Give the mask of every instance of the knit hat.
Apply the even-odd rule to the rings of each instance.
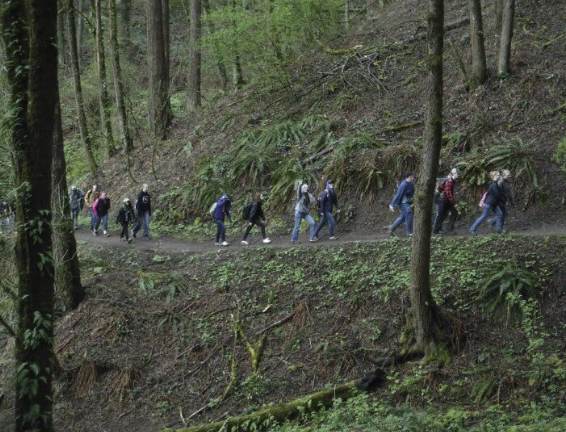
[[[125,203],[130,202],[130,198],[127,198],[127,197],[123,199],[124,204]]]

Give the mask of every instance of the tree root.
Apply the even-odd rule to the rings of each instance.
[[[383,368],[400,365],[410,361],[421,359],[424,357],[424,353],[414,352],[408,352],[410,353],[398,354],[388,357],[380,357],[373,359],[367,359],[372,363],[378,367]]]
[[[280,423],[286,420],[295,419],[303,413],[309,413],[326,407],[330,407],[337,398],[344,400],[356,395],[361,391],[374,391],[386,382],[386,374],[381,368],[368,374],[360,379],[317,392],[297,399],[288,403],[277,404],[269,407],[246,415],[228,418],[222,421],[175,430],[178,432],[215,432],[220,430],[239,431],[249,430],[252,424],[255,431],[268,430],[276,422]],[[175,432],[173,429],[166,429],[161,432]]]

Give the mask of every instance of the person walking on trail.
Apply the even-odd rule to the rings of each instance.
[[[143,184],[142,189],[138,195],[136,203],[136,212],[138,217],[138,221],[137,225],[133,228],[132,233],[133,237],[136,238],[137,233],[141,228],[143,223],[143,240],[149,240],[149,227],[151,215],[152,214],[151,207],[151,197],[149,193],[149,184]]]
[[[0,234],[4,234],[4,232],[8,234],[12,233],[12,223],[11,219],[12,213],[12,208],[10,204],[6,201],[0,201]],[[5,229],[4,227],[5,224]]]
[[[85,195],[84,191],[73,185],[69,194],[71,211],[71,218],[73,222],[73,227],[75,231],[79,228],[78,221],[78,217],[83,208]]]
[[[415,178],[413,172],[409,172],[404,175],[403,180],[399,186],[389,207],[390,211],[394,212],[396,207],[400,208],[401,215],[391,224],[387,228],[391,236],[398,227],[404,222],[406,226],[407,234],[411,238],[413,234],[413,219],[412,202],[415,191],[414,182]]]
[[[460,170],[456,168],[453,168],[448,175],[445,181],[438,185],[435,195],[435,198],[437,206],[437,214],[434,221],[433,230],[433,234],[441,234],[444,221],[449,215],[448,232],[453,232],[455,222],[458,216],[457,203],[455,196],[455,184],[460,174]]]
[[[491,182],[488,187],[487,191],[480,202],[480,206],[483,206],[483,213],[474,223],[470,228],[470,234],[475,235],[477,230],[480,225],[488,216],[491,210],[496,212],[496,219],[497,231],[502,234],[503,230],[503,213],[500,206],[502,193],[498,185],[498,181],[500,178],[500,174],[497,170],[490,173]]]
[[[243,239],[241,242],[242,245],[249,245],[247,238],[252,229],[254,225],[258,226],[260,229],[264,244],[268,244],[272,242],[266,235],[266,220],[265,215],[263,211],[262,206],[264,198],[262,193],[257,193],[253,201],[249,210],[248,220],[249,222],[246,228]]]
[[[340,212],[340,208],[338,204],[337,197],[332,180],[327,180],[326,187],[319,199],[319,212],[322,217],[315,231],[314,237],[318,240],[318,235],[325,224],[328,223],[330,240],[336,240],[335,231],[335,222],[332,211],[335,206],[338,214]]]
[[[500,202],[499,207],[502,212],[502,230],[503,234],[505,231],[504,227],[506,218],[508,214],[507,202],[514,208],[515,206],[515,202],[514,195],[512,191],[509,179],[511,178],[511,173],[509,169],[505,169],[501,171],[501,176],[497,183],[501,192]],[[490,225],[495,226],[497,222],[497,214],[496,216],[488,221]]]
[[[87,206],[89,214],[91,218],[90,225],[90,231],[94,233],[95,227],[96,217],[93,210],[93,206],[96,200],[100,197],[100,193],[97,185],[93,185],[92,189],[87,192],[85,196],[85,202]]]
[[[127,243],[132,243],[133,239],[129,238],[129,225],[133,224],[135,220],[133,207],[129,198],[123,198],[123,204],[119,210],[116,221],[122,228],[120,236],[120,241],[127,241]]]
[[[298,241],[299,232],[302,219],[305,219],[309,225],[310,229],[310,242],[315,242],[319,240],[315,236],[315,222],[310,213],[309,206],[317,201],[309,191],[309,187],[307,183],[303,184],[302,180],[298,182],[297,195],[297,201],[295,207],[295,224],[292,233],[292,244],[296,244]]]
[[[227,194],[223,194],[212,208],[211,212],[213,219],[217,226],[217,230],[215,238],[215,246],[228,246],[229,244],[226,240],[226,227],[224,222],[226,218],[231,222],[231,210],[232,204],[228,195]]]
[[[94,237],[98,235],[98,229],[102,221],[103,231],[104,236],[109,237],[110,235],[108,232],[108,213],[110,209],[111,205],[110,200],[107,196],[106,192],[101,192],[100,196],[93,205],[93,212],[96,218],[95,227],[93,233]]]

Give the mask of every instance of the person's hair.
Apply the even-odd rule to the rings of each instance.
[[[255,198],[257,201],[261,201],[261,198],[262,192],[256,192],[255,197]]]
[[[410,171],[408,172],[406,172],[403,176],[403,180],[407,179],[408,178],[413,176],[414,178],[414,173]]]
[[[503,169],[501,172],[502,175],[511,175],[511,171],[507,169]]]
[[[490,178],[492,178],[497,175],[500,175],[500,172],[498,171],[491,171],[489,174]]]
[[[146,183],[145,182],[142,186],[142,190],[144,188],[149,188],[149,185]]]

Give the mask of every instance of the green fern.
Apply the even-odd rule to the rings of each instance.
[[[476,384],[472,390],[472,396],[475,402],[478,404],[489,401],[495,394],[498,386],[499,382],[497,378],[493,376],[490,376],[485,379],[480,381]]]
[[[536,148],[532,142],[525,142],[519,137],[515,137],[514,139],[506,140],[505,144],[492,147],[489,152],[487,163],[490,168],[495,170],[508,169],[512,171],[514,177],[534,188],[539,188],[537,169],[534,159]]]
[[[299,160],[295,158],[291,158],[285,162],[281,162],[273,176],[272,185],[269,196],[269,202],[272,208],[279,210],[283,210],[291,205],[294,201],[297,184],[297,180],[301,179],[306,183],[311,184],[311,193],[313,192],[312,185],[316,185],[316,174],[311,170],[305,169]]]
[[[403,145],[391,146],[386,147],[382,153],[379,161],[381,167],[384,172],[390,172],[394,177],[399,178],[407,171],[416,171],[419,165],[421,157],[421,149],[415,144],[401,144]]]
[[[462,173],[462,181],[465,186],[472,189],[484,186],[489,180],[488,155],[483,145],[475,148],[459,162],[457,163],[457,167],[461,169]]]

